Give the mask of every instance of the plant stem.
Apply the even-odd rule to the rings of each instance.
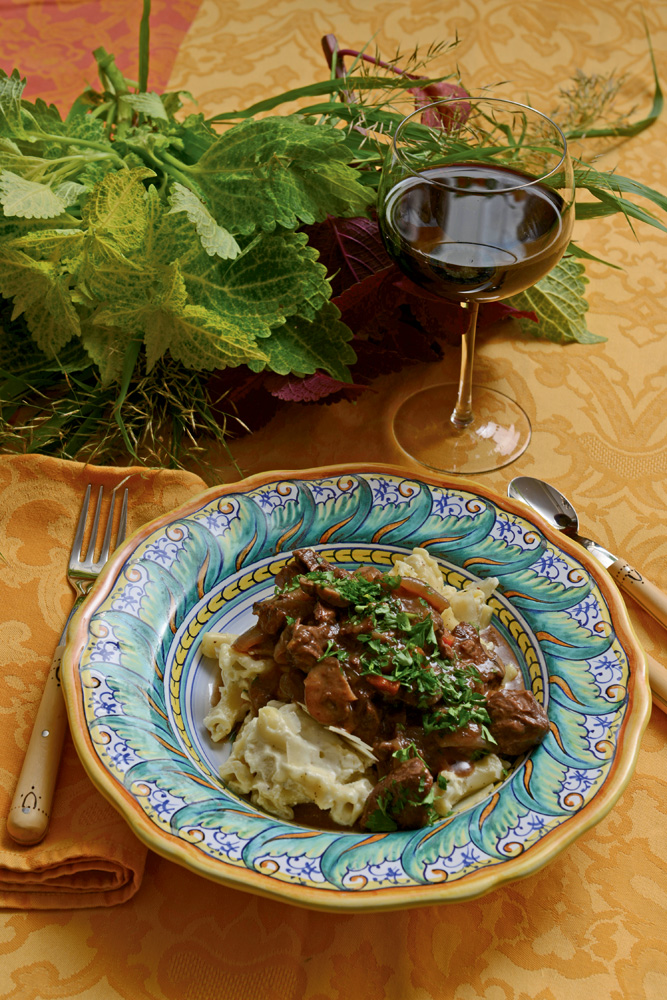
[[[143,12],[140,24],[139,39],[139,74],[138,85],[139,91],[143,93],[147,92],[148,86],[149,57],[150,53],[150,26],[149,22],[151,9],[151,0],[143,0]]]
[[[366,53],[351,49],[340,49],[336,51],[339,59],[348,56],[357,59],[361,59],[374,65],[387,69],[396,74],[405,76],[409,79],[414,80],[423,80],[427,78],[422,75],[412,74],[380,59],[367,55]]]
[[[110,148],[94,141],[71,136],[52,134],[44,132],[34,134],[41,139],[45,139],[65,145],[69,146],[73,145],[93,149],[97,151],[102,152],[113,158],[119,163],[123,163],[122,159]]]
[[[175,179],[191,189],[193,181],[187,177],[187,174],[196,172],[192,168],[177,158],[173,156],[165,150],[160,151],[160,161],[164,161],[163,165],[165,170]]]
[[[152,154],[146,149],[138,144],[127,141],[127,148],[142,158],[146,165],[158,171],[163,174],[169,174],[172,178],[190,189],[192,188],[192,181],[185,176],[178,168],[182,168],[184,165],[174,157],[170,157],[165,151],[161,152],[159,157]]]
[[[113,87],[115,94],[118,96],[129,93],[126,80],[121,72],[115,64],[115,58],[113,54],[107,53],[103,46],[93,51],[93,54],[97,62],[100,74],[104,74]]]

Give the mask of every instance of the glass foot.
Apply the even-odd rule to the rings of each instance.
[[[401,448],[414,460],[435,471],[467,475],[497,470],[515,461],[526,450],[531,437],[531,426],[528,417],[520,406],[504,394],[488,388],[474,385],[472,395],[474,421],[461,430],[449,420],[456,402],[458,384],[452,383],[433,386],[420,391],[409,397],[401,404],[394,419],[394,435]]]

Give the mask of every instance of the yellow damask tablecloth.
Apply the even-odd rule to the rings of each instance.
[[[587,995],[614,1000],[657,1000],[667,994],[667,717],[654,708],[634,777],[613,811],[545,870],[474,902],[395,913],[338,916],[304,911],[217,886],[149,853],[142,885],[129,902],[107,909],[3,912],[0,916],[0,1000],[50,998],[184,1000],[218,997],[233,1000],[346,1000],[360,996],[372,1000],[574,1000]],[[585,530],[638,567],[667,591],[667,351],[665,233],[637,225],[635,236],[622,218],[577,224],[576,239],[624,270],[588,265],[589,328],[609,339],[600,345],[563,347],[522,337],[512,325],[498,328],[480,338],[476,378],[522,401],[534,425],[530,449],[514,466],[483,478],[501,493],[513,474],[537,475],[558,484],[576,504]],[[175,59],[168,87],[191,90],[205,113],[227,110],[323,76],[320,36],[334,31],[342,46],[360,48],[372,35],[384,55],[460,35],[454,58],[471,88],[508,81],[501,90],[550,110],[578,66],[587,73],[625,72],[624,95],[643,114],[650,106],[652,78],[640,8],[628,0],[402,0],[202,0]],[[268,426],[235,446],[235,457],[246,473],[354,461],[408,462],[390,436],[390,417],[409,390],[450,378],[459,365],[453,349],[441,363],[383,378],[356,404],[283,409]],[[667,187],[667,120],[606,154],[603,163],[664,191]],[[667,67],[667,9],[661,0],[649,0],[643,6],[659,68]],[[667,664],[667,634],[634,604],[629,608],[639,639],[656,658]],[[221,481],[239,477],[224,454],[212,454]],[[53,587],[58,550],[64,546],[51,534]],[[25,628],[32,621],[26,584]],[[53,607],[47,624],[58,638]]]

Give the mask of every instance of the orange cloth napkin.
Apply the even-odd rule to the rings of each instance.
[[[112,906],[133,896],[141,882],[147,852],[115,809],[93,788],[68,737],[65,744],[49,831],[42,843],[29,847],[17,845],[6,832],[6,818],[53,653],[75,596],[66,579],[66,567],[85,488],[88,482],[110,488],[129,476],[129,532],[205,489],[203,481],[191,473],[124,468],[100,468],[39,456],[0,456],[0,761],[0,906],[37,909]]]

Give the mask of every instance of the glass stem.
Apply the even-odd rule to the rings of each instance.
[[[458,428],[462,429],[468,426],[474,419],[472,408],[472,375],[478,311],[479,306],[477,301],[467,303],[468,321],[462,340],[460,376],[456,404],[450,419],[451,423]]]

